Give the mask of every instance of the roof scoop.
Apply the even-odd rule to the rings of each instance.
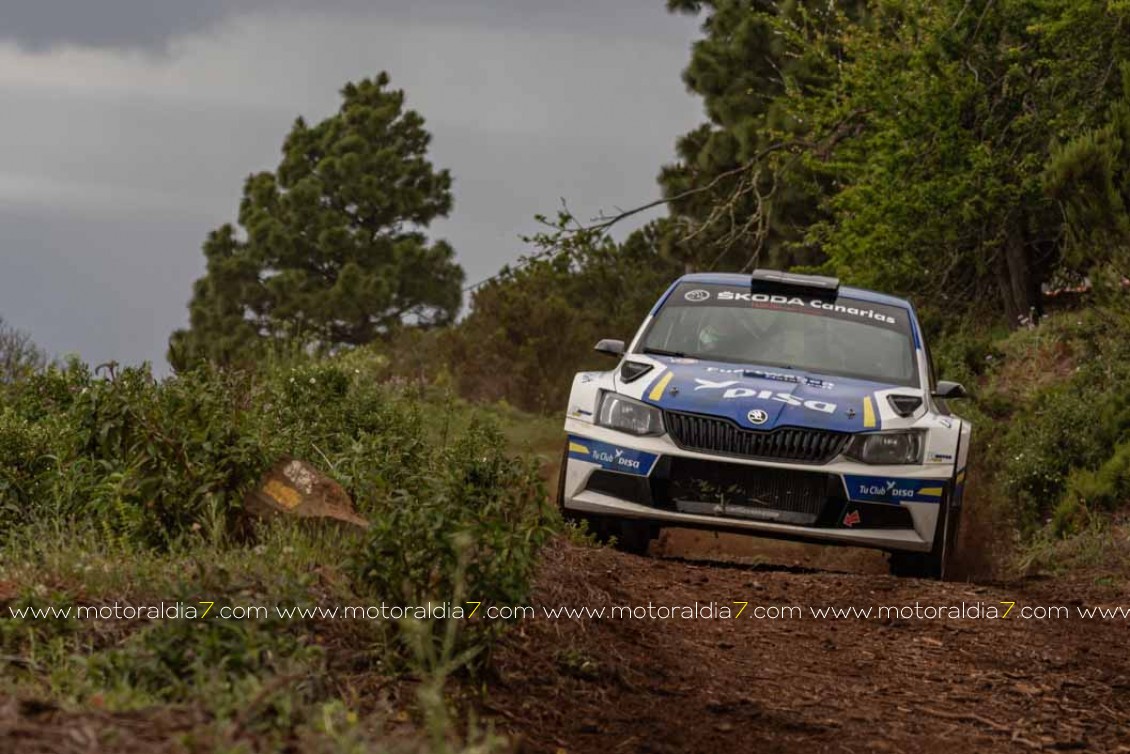
[[[897,415],[901,417],[909,417],[923,404],[923,400],[920,396],[892,394],[894,395],[888,395],[888,401],[891,406]]]
[[[753,270],[751,278],[751,293],[777,293],[787,295],[813,295],[834,298],[838,293],[841,284],[838,278],[821,276],[807,275],[764,269]]]

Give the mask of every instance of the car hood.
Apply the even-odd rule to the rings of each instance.
[[[662,357],[651,357],[661,365],[642,393],[643,400],[665,410],[724,417],[747,429],[766,430],[787,426],[850,432],[871,431],[881,428],[883,411],[876,393],[893,389],[912,395],[921,395],[921,390],[897,385],[773,367]]]

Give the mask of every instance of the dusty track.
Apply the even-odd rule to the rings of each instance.
[[[611,752],[753,751],[762,752],[965,752],[1053,750],[1130,751],[1130,622],[1123,620],[931,620],[827,619],[758,620],[742,618],[731,620],[526,620],[498,652],[498,677],[492,684],[486,709],[530,751]],[[534,602],[538,605],[689,605],[697,602],[850,606],[983,603],[1014,601],[1022,605],[1130,605],[1130,595],[1085,579],[982,585],[901,580],[878,573],[882,562],[864,559],[843,571],[806,567],[691,562],[685,559],[648,559],[560,543],[546,554]]]
[[[520,751],[617,754],[621,752],[1002,752],[1042,750],[1130,751],[1130,620],[1093,620],[817,619],[758,620],[747,617],[734,619],[656,620],[527,619],[513,629],[495,652],[496,676],[467,689],[464,696],[514,738]],[[979,585],[895,579],[884,574],[882,556],[875,553],[766,543],[759,540],[680,534],[661,543],[657,559],[556,542],[545,553],[533,602],[538,606],[687,605],[698,603],[811,606],[956,605],[963,603],[1084,606],[1130,604],[1126,587],[1099,586],[1088,577]],[[131,713],[72,710],[0,697],[0,753],[210,751],[208,717],[188,709],[158,708]]]

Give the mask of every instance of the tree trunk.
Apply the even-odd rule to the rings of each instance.
[[[997,273],[999,286],[1005,311],[1011,327],[1017,327],[1030,319],[1034,319],[1039,310],[1040,298],[1039,286],[1032,273],[1031,263],[1028,257],[1028,249],[1021,232],[1015,230],[1005,241],[1003,253],[999,258]]]

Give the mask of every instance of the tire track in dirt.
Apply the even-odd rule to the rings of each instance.
[[[1130,753],[1130,661],[1126,620],[1063,620],[1036,622],[1011,619],[785,619],[781,620],[525,620],[496,652],[497,671],[485,708],[530,751],[607,752],[629,751],[906,752],[1077,750]],[[534,605],[573,605],[733,603],[857,606],[1017,602],[1032,605],[1130,604],[1130,595],[1092,586],[1086,579],[982,585],[898,579],[880,574],[716,564],[637,557],[559,542],[546,553],[534,599]]]

